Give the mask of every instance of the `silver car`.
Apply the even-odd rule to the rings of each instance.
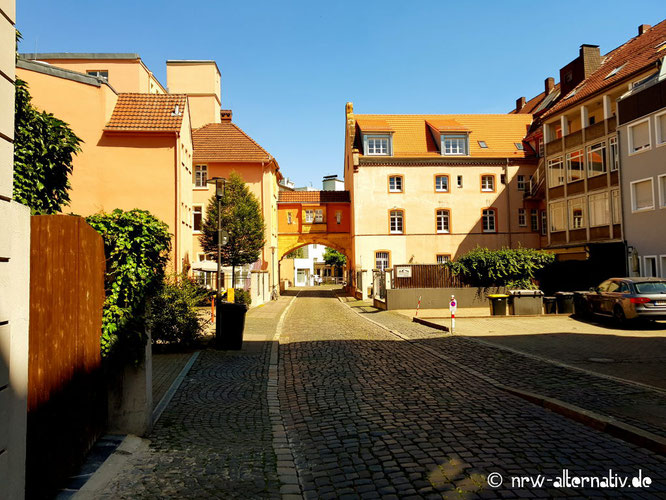
[[[666,319],[666,280],[661,278],[639,277],[631,278],[612,278],[605,281],[595,288],[591,288],[587,296],[588,305],[591,313],[613,316],[618,322],[623,323],[627,320],[636,319],[662,320]]]

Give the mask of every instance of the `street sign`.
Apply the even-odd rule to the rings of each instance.
[[[396,277],[401,278],[411,278],[412,276],[412,268],[409,266],[397,266],[396,269]]]
[[[452,298],[449,304],[449,309],[451,313],[455,313],[457,309],[457,303],[454,297],[452,295]]]

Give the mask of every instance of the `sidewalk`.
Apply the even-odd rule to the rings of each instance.
[[[484,375],[500,384],[562,402],[622,422],[666,440],[666,391],[612,378],[586,370],[578,370],[553,362],[490,343],[491,337],[483,337],[483,341],[470,337],[449,334],[412,322],[410,317],[391,311],[381,311],[372,307],[369,303],[342,296],[343,301],[371,320],[412,340],[420,340],[446,357],[470,370]],[[490,324],[496,331],[510,337],[527,320],[534,322],[543,321],[542,326],[547,326],[550,319],[534,318],[509,318],[499,319],[489,318],[485,320],[471,320],[464,328],[465,334],[480,337],[487,333]],[[663,377],[663,361],[653,365],[662,372],[653,375]],[[605,335],[616,335],[616,331],[606,331]],[[662,351],[657,351],[653,356],[663,356]],[[525,342],[535,337],[524,336]]]

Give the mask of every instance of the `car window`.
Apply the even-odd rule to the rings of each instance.
[[[635,286],[639,294],[653,294],[666,293],[666,281],[662,282],[649,282],[635,283]]]
[[[620,293],[631,293],[631,289],[629,284],[625,282],[622,282],[619,289],[617,291]]]
[[[611,282],[612,281],[608,280],[603,282],[598,286],[598,289],[603,292],[607,291],[608,288]]]
[[[609,292],[616,292],[620,288],[620,284],[616,282],[610,282],[608,286],[606,291]]]

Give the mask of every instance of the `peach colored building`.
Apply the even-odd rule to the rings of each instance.
[[[511,247],[540,247],[539,224],[532,224],[539,205],[524,200],[524,192],[536,165],[534,151],[522,141],[533,118],[528,114],[483,115],[354,115],[352,104],[348,103],[346,110],[345,185],[351,196],[351,251],[354,271],[369,271],[407,263],[432,264],[455,258],[479,245],[490,248]]]

